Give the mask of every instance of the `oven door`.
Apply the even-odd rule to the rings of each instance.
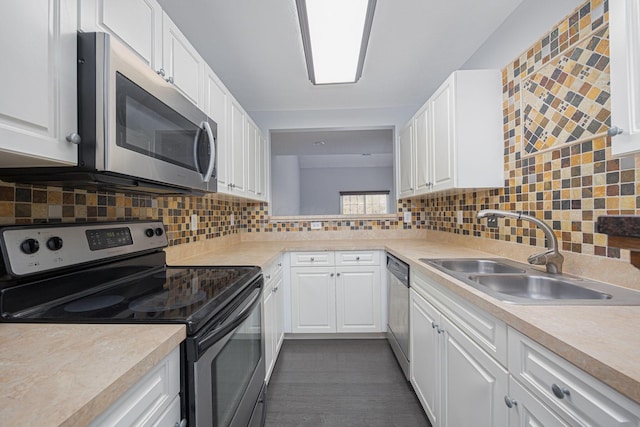
[[[265,375],[264,356],[263,358],[262,305],[261,288],[248,289],[240,298],[242,302],[236,305],[213,330],[198,337],[189,338],[187,346],[197,350],[190,354],[196,359],[191,361],[187,350],[188,375],[187,373],[189,426],[196,427],[247,426],[255,421],[254,408],[259,407],[258,419],[263,419],[263,403],[262,392]]]
[[[126,47],[107,35],[96,32],[96,132],[97,136],[96,167],[105,171],[173,185],[206,191],[215,191],[216,141],[217,124],[202,112],[173,86],[158,75]]]

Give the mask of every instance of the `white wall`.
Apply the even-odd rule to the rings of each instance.
[[[298,155],[280,155],[278,156],[272,156],[271,162],[272,180],[272,190],[271,188],[272,200],[270,214],[277,216],[300,215],[300,187],[301,181]]]
[[[362,168],[305,168],[300,171],[300,210],[302,215],[325,214],[340,214],[339,191],[361,191],[384,190],[390,191],[390,205],[395,207],[395,195],[393,185],[393,168],[366,167]]]
[[[545,34],[549,32],[554,26],[578,7],[585,3],[585,0],[524,0],[520,5],[468,60],[461,68],[466,69],[503,68],[529,48]]]

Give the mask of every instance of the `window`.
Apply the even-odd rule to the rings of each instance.
[[[345,191],[340,193],[341,209],[341,214],[346,215],[361,215],[384,214],[388,213],[388,205],[389,191],[365,191],[361,192],[349,191],[350,192]]]

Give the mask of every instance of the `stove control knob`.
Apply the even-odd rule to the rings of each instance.
[[[59,237],[52,237],[47,240],[47,246],[50,250],[54,251],[59,250],[63,247],[63,240]]]
[[[28,254],[32,254],[36,253],[39,249],[39,243],[36,239],[30,238],[28,238],[21,243],[20,248],[23,253]]]
[[[146,236],[150,238],[154,236],[154,230],[151,228],[149,228],[145,230],[145,232]]]
[[[155,235],[157,236],[161,236],[165,233],[164,232],[163,228],[159,227],[155,229]]]

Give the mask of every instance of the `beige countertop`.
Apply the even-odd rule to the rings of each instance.
[[[185,325],[92,325],[27,324],[0,323],[0,424],[8,426],[85,426],[105,410],[146,373],[185,339]]]
[[[244,242],[230,246],[221,247],[187,258],[181,258],[179,252],[168,249],[169,264],[187,265],[257,265],[266,268],[281,252],[303,250],[340,250],[371,249],[386,250],[408,262],[414,268],[523,333],[633,400],[640,403],[640,364],[636,356],[640,350],[640,336],[636,329],[640,319],[640,306],[533,306],[504,303],[420,262],[419,258],[471,257],[482,256],[497,257],[493,254],[452,243],[422,240],[404,240],[324,240],[257,242]],[[529,247],[526,251],[536,251]]]

